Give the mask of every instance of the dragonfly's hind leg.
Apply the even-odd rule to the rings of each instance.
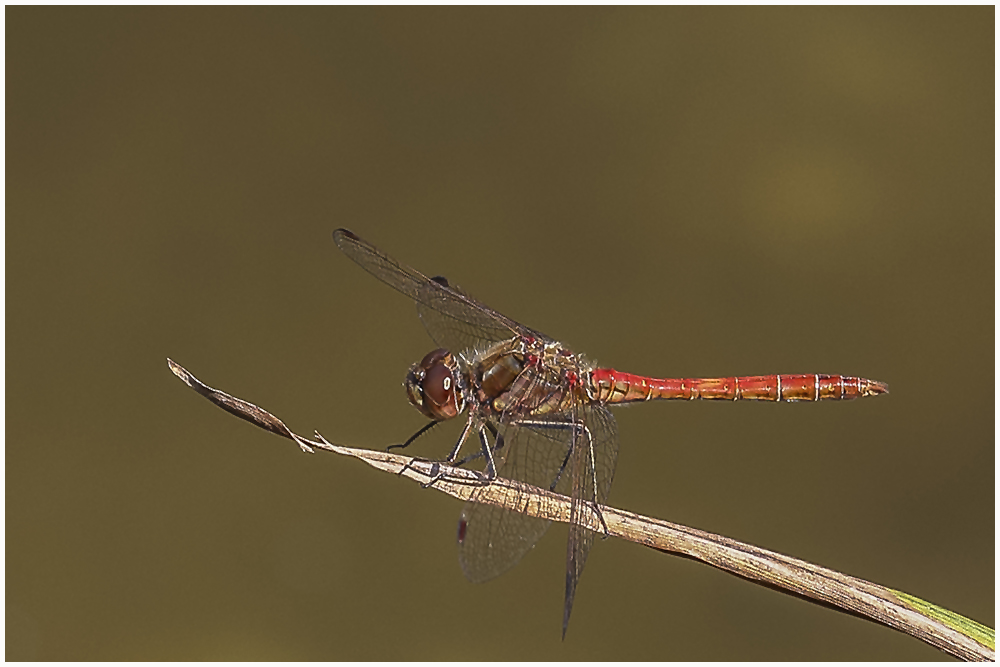
[[[597,472],[594,447],[593,444],[593,438],[589,428],[584,425],[584,430],[587,440],[587,450],[589,455],[591,475],[590,475],[593,486],[593,507],[600,521],[603,528],[603,534],[602,539],[606,539],[611,535],[599,505],[596,500],[599,497],[597,483]]]

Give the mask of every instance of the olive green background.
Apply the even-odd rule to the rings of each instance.
[[[423,424],[400,387],[406,368],[432,347],[410,304],[338,253],[329,233],[344,225],[424,273],[443,274],[488,304],[609,366],[663,377],[822,372],[864,376],[889,382],[892,395],[843,404],[659,403],[618,410],[621,448],[612,505],[730,536],[906,591],[990,625],[994,624],[994,320],[993,9],[695,9],[85,9],[13,7],[6,11],[7,139],[6,659],[935,660],[943,654],[899,633],[625,541],[597,540],[582,578],[568,635],[559,641],[566,527],[556,525],[514,570],[483,586],[466,582],[457,564],[454,533],[460,502],[345,458],[300,454],[294,445],[225,414],[182,385],[165,367],[169,355],[207,382],[266,407],[299,432],[372,449],[400,441]],[[458,433],[457,423],[420,442],[414,453],[441,457]]]

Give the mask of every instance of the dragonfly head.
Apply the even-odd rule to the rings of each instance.
[[[449,419],[461,413],[465,407],[464,393],[459,386],[460,370],[454,356],[447,349],[439,348],[429,353],[418,363],[411,366],[404,383],[410,402],[425,416],[436,421]]]

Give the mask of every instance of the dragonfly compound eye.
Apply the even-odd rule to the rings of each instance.
[[[455,397],[455,381],[451,370],[443,360],[438,362],[426,372],[422,384],[424,399],[424,406],[438,419],[446,419],[456,416],[458,412]]]
[[[460,412],[456,392],[456,375],[457,369],[452,354],[444,349],[437,349],[426,355],[420,363],[413,366],[408,373],[405,384],[410,402],[424,415],[438,421],[454,417]]]

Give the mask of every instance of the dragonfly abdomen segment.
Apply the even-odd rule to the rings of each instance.
[[[732,400],[790,401],[849,400],[888,392],[887,384],[862,378],[836,375],[809,374],[803,375],[776,375],[689,379],[663,379],[640,376],[609,369],[595,369],[591,374],[591,392],[595,400],[604,403],[625,403],[652,400]]]

